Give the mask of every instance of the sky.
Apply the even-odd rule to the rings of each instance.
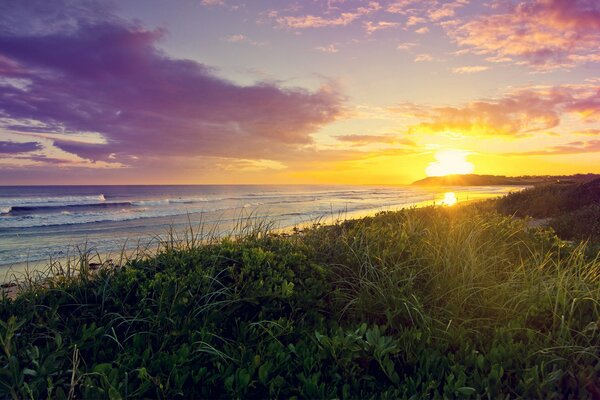
[[[0,5],[0,184],[33,184],[405,184],[432,174],[465,173],[512,175],[600,173],[600,1],[594,0],[303,0],[121,0],[117,2],[82,0],[1,0]]]

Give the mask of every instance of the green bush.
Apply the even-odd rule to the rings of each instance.
[[[590,240],[594,242],[600,242],[600,203],[596,203],[579,209],[575,211],[556,217],[550,222],[550,226],[554,229],[559,236],[568,239]]]

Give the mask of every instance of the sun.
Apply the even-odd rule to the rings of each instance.
[[[436,161],[431,162],[426,169],[427,176],[441,176],[455,174],[471,174],[474,170],[474,165],[466,159],[470,152],[463,150],[454,150],[447,149],[438,151],[435,155]]]

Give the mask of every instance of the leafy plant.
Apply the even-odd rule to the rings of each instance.
[[[525,221],[478,206],[458,208],[428,208],[389,212],[326,226],[317,225],[291,234],[269,232],[269,223],[247,228],[240,225],[232,237],[206,240],[165,240],[157,253],[128,260],[120,267],[75,273],[69,268],[53,267],[56,274],[22,288],[17,298],[0,300],[0,396],[16,398],[431,398],[594,397],[600,390],[600,259],[591,257],[588,243],[564,243],[551,230],[530,229]]]

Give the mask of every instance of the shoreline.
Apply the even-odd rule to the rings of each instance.
[[[78,264],[85,262],[90,271],[95,271],[108,267],[113,268],[122,266],[132,259],[153,257],[160,248],[162,241],[157,241],[158,236],[153,236],[145,245],[140,247],[140,237],[138,237],[138,247],[103,253],[90,253],[86,255],[76,255],[46,260],[40,260],[0,265],[0,296],[5,295],[14,299],[20,290],[19,286],[25,281],[29,284],[39,284],[58,276],[69,276],[80,273],[81,267],[77,268]],[[317,217],[311,220],[284,226],[270,228],[273,232],[283,234],[305,229],[316,224],[327,226],[347,220],[355,220],[375,215],[381,212],[390,212],[408,209],[434,206],[443,207],[463,206],[502,196],[482,194],[476,198],[456,196],[456,203],[446,204],[442,201],[428,200],[412,203],[393,204],[389,206],[342,212]],[[221,238],[235,236],[234,231],[217,235]],[[195,238],[198,240],[206,242],[211,239]],[[440,191],[434,193],[454,193],[451,191]],[[525,187],[519,187],[514,190],[521,190]],[[214,224],[217,228],[219,223]],[[185,238],[178,241],[183,242]]]

